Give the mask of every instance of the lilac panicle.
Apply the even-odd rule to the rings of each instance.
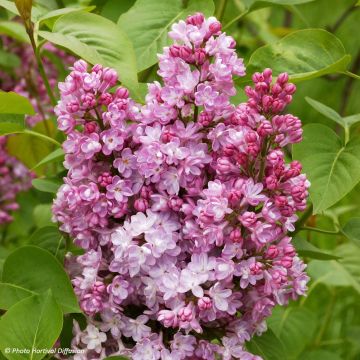
[[[97,65],[91,68],[82,60],[76,62],[65,82],[59,84],[61,99],[55,110],[59,127],[68,136],[63,146],[68,173],[53,205],[54,221],[86,252],[78,256],[68,255],[66,263],[76,293],[89,324],[83,331],[75,321],[72,347],[86,350],[81,359],[94,359],[112,355],[122,355],[137,360],[243,359],[256,360],[261,358],[246,351],[245,344],[253,335],[266,331],[266,320],[275,305],[284,305],[306,292],[307,277],[304,262],[297,256],[289,235],[297,218],[296,212],[305,210],[309,184],[298,162],[286,163],[283,147],[302,140],[301,121],[292,115],[283,113],[296,88],[284,73],[273,82],[270,68],[253,76],[254,86],[246,88],[248,102],[235,106],[229,100],[236,93],[232,77],[245,75],[244,62],[236,55],[234,39],[221,31],[221,24],[213,17],[207,19],[201,14],[196,14],[173,25],[169,35],[174,41],[159,57],[159,75],[163,81],[149,84],[145,105],[136,104],[122,86],[114,90],[117,80],[116,71]],[[215,344],[211,342],[215,335],[220,341]]]

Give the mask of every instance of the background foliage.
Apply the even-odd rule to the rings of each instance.
[[[119,70],[121,82],[129,87],[137,100],[142,102],[146,82],[156,80],[156,54],[168,43],[167,32],[172,23],[196,11],[202,11],[208,16],[215,14],[224,24],[224,29],[236,39],[238,53],[244,57],[249,72],[271,66],[276,73],[288,71],[298,88],[290,110],[306,124],[302,143],[289,150],[289,158],[300,159],[311,182],[311,205],[297,226],[295,243],[299,252],[308,261],[308,271],[312,279],[307,297],[285,309],[277,308],[268,322],[269,331],[249,344],[249,349],[268,360],[341,360],[360,360],[360,138],[359,134],[360,112],[359,92],[360,46],[358,35],[360,20],[360,8],[354,0],[190,0],[78,0],[39,0],[34,2],[31,21],[34,25],[34,42],[41,58],[41,45],[49,41],[92,63],[101,63]],[[7,347],[51,347],[60,334],[62,346],[69,344],[72,317],[82,318],[68,279],[61,265],[66,250],[76,251],[51,222],[51,202],[64,173],[60,144],[63,139],[56,129],[56,121],[52,118],[30,130],[25,125],[24,114],[31,114],[33,110],[26,100],[14,94],[0,93],[0,134],[17,133],[9,139],[8,150],[36,172],[39,177],[33,181],[33,190],[18,197],[21,207],[13,223],[0,229],[0,271],[2,275],[0,286],[0,349]],[[29,42],[24,26],[13,20],[18,11],[12,1],[0,0],[0,32],[21,42]],[[0,48],[0,67],[9,73],[20,64],[19,59]],[[237,81],[238,91],[234,101],[243,101],[247,78]],[[10,360],[19,357],[7,355]]]

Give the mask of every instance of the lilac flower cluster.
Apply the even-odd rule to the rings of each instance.
[[[298,162],[286,163],[283,147],[301,140],[302,132],[300,120],[291,114],[281,114],[296,90],[283,73],[273,82],[270,68],[253,76],[254,86],[245,88],[249,101],[235,107],[229,100],[235,93],[233,76],[244,76],[245,70],[242,60],[236,56],[234,39],[221,32],[221,24],[214,18],[205,19],[201,13],[173,25],[169,36],[176,41],[159,56],[159,75],[164,83],[150,83],[145,105],[136,104],[122,86],[113,91],[118,78],[113,70],[96,65],[89,71],[85,61],[76,62],[65,82],[59,84],[61,99],[56,109],[59,128],[68,135],[64,145],[65,163],[68,173],[53,205],[54,220],[59,222],[61,231],[68,234],[86,252],[81,256],[67,256],[67,267],[82,309],[87,314],[88,326],[82,330],[75,321],[73,347],[87,349],[84,354],[76,355],[76,359],[93,359],[113,355],[123,355],[135,360],[229,359],[255,360],[261,358],[246,351],[245,342],[267,329],[265,321],[276,304],[284,305],[306,292],[307,277],[304,263],[299,259],[288,235],[297,219],[296,212],[305,210],[309,184]]]
[[[19,192],[28,190],[31,186],[31,182],[33,175],[22,163],[15,158],[9,155],[6,150],[6,137],[0,135],[0,225],[6,224],[13,221],[12,212],[18,209],[19,205],[16,201],[16,197]]]
[[[2,91],[13,91],[29,99],[37,114],[26,117],[27,124],[31,127],[35,126],[39,122],[45,120],[54,115],[53,109],[42,78],[39,73],[32,47],[28,44],[19,43],[12,39],[4,36],[0,36],[4,49],[8,52],[17,56],[21,62],[21,66],[18,67],[11,73],[0,70],[0,86]],[[59,76],[59,68],[52,59],[57,58],[63,65],[65,69],[76,60],[74,57],[57,48],[48,42],[43,48],[43,60],[44,68],[50,84],[51,88],[56,88]]]

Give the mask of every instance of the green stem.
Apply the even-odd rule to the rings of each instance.
[[[303,226],[305,227],[300,228],[300,230],[306,230],[321,233],[331,235],[338,235],[341,233],[338,231],[333,231],[322,229],[311,227]]]
[[[61,144],[59,142],[52,138],[43,134],[31,130],[27,130],[27,129],[22,131],[16,132],[18,133],[22,133],[38,137],[42,139],[52,143],[56,145],[57,147],[61,147]]]
[[[219,3],[219,5],[216,12],[216,16],[219,21],[221,21],[223,17],[225,10],[227,2],[227,0],[220,0]]]
[[[40,52],[36,45],[35,38],[34,40],[33,29],[31,25],[31,28],[26,28],[27,33],[29,37],[37,63],[39,73],[42,78],[43,81],[52,105],[56,106],[57,102],[55,97],[50,86],[42,61]]]
[[[357,80],[360,80],[360,76],[350,71],[345,71],[344,74],[348,76]]]
[[[245,11],[234,18],[223,27],[223,30],[227,29],[229,27],[234,23],[238,21],[244,17],[244,16],[248,14],[248,10]]]

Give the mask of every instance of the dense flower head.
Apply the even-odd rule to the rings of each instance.
[[[53,107],[46,90],[42,77],[40,76],[33,50],[30,44],[20,43],[6,36],[0,36],[4,49],[17,56],[21,62],[21,66],[17,67],[11,74],[0,69],[0,86],[3,91],[13,91],[29,99],[36,112],[36,115],[26,116],[27,124],[32,127],[41,121],[45,120],[54,115]],[[65,69],[76,60],[74,57],[57,48],[50,43],[46,43],[43,47],[42,52],[42,59],[44,68],[51,88],[55,89],[60,74],[60,70],[57,64],[62,63]]]
[[[53,205],[54,220],[85,251],[83,255],[67,257],[67,267],[82,309],[88,316],[88,326],[82,330],[75,322],[73,347],[86,349],[86,353],[77,357],[82,359],[99,358],[111,355],[123,355],[135,360],[261,359],[246,351],[245,342],[266,330],[266,319],[276,304],[284,305],[306,292],[307,277],[304,264],[297,255],[288,233],[294,230],[297,211],[305,210],[309,184],[298,162],[286,163],[283,147],[301,140],[301,121],[294,116],[283,112],[296,88],[283,73],[273,82],[270,68],[253,76],[254,86],[245,89],[250,100],[235,107],[229,100],[235,93],[233,77],[245,75],[244,63],[236,56],[234,39],[221,32],[221,24],[214,18],[205,19],[201,13],[173,25],[169,35],[175,42],[159,56],[159,75],[163,81],[149,84],[145,105],[136,104],[122,86],[114,90],[118,78],[113,70],[96,65],[90,70],[83,60],[76,62],[64,83],[60,83],[61,100],[56,108],[59,128],[68,135],[63,147],[66,154],[65,163],[68,173]]]
[[[9,155],[6,149],[6,137],[0,135],[0,226],[13,221],[12,212],[18,210],[19,206],[16,200],[16,198],[19,192],[28,190],[31,186],[31,182],[33,175],[21,162],[14,157]]]

